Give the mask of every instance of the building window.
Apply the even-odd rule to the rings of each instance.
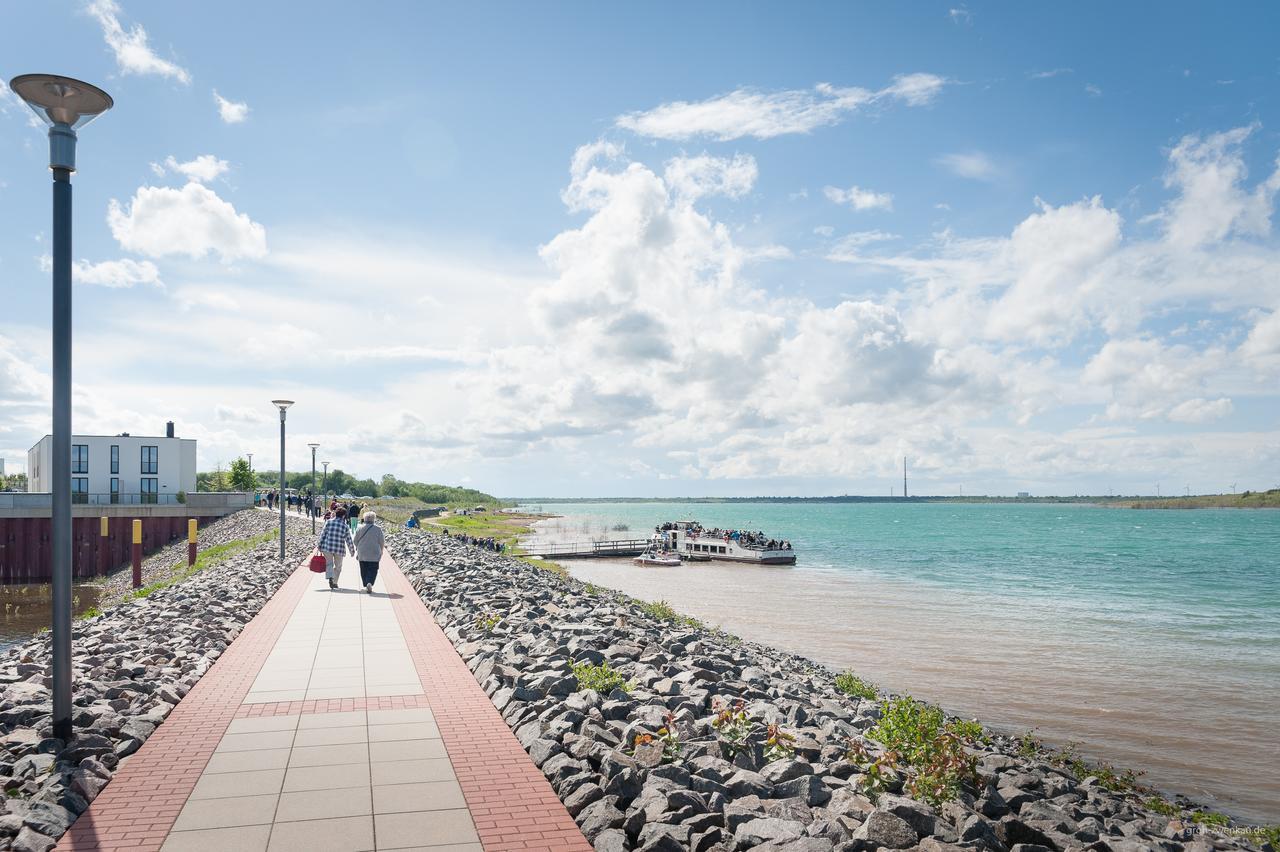
[[[119,445],[111,445],[110,450],[110,473],[114,475],[119,474]]]
[[[158,474],[158,446],[141,446],[141,474]]]
[[[88,445],[73,445],[72,450],[72,474],[88,474]]]
[[[110,503],[114,504],[119,503],[120,492],[119,479],[118,477],[112,477],[110,480]]]
[[[72,477],[72,503],[88,503],[88,477]]]
[[[154,478],[141,478],[141,503],[158,503],[158,479]]]

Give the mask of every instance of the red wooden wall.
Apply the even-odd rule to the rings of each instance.
[[[0,584],[47,583],[51,580],[50,518],[0,518]],[[74,578],[90,578],[102,575],[127,564],[131,559],[132,518],[112,517],[108,519],[108,537],[100,536],[100,519],[96,517],[73,517],[72,522],[73,532],[72,561]],[[175,541],[185,539],[187,532],[188,517],[146,517],[142,519],[144,554],[149,554]],[[217,518],[213,517],[197,517],[200,526]]]

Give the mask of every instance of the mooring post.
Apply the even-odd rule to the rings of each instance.
[[[133,588],[140,588],[142,584],[142,520],[135,519],[132,523],[132,582]]]
[[[108,516],[101,516],[100,521],[99,567],[98,572],[100,576],[105,576],[109,570],[109,552],[110,548],[109,535],[109,521]]]
[[[188,520],[188,566],[191,567],[195,565],[197,554],[197,520],[193,518]]]

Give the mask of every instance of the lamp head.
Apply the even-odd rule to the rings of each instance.
[[[95,86],[72,78],[57,75],[39,74],[19,75],[12,79],[9,86],[49,127],[62,123],[74,130],[84,126],[113,106],[113,100],[107,93]]]
[[[310,443],[306,446],[308,446],[314,450],[318,448],[321,445],[318,443]]]

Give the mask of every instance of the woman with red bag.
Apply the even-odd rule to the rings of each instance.
[[[325,573],[331,589],[337,589],[344,556],[348,553],[354,556],[356,552],[350,529],[345,518],[345,511],[340,507],[334,511],[334,517],[325,522],[317,547],[326,559],[327,566]]]

